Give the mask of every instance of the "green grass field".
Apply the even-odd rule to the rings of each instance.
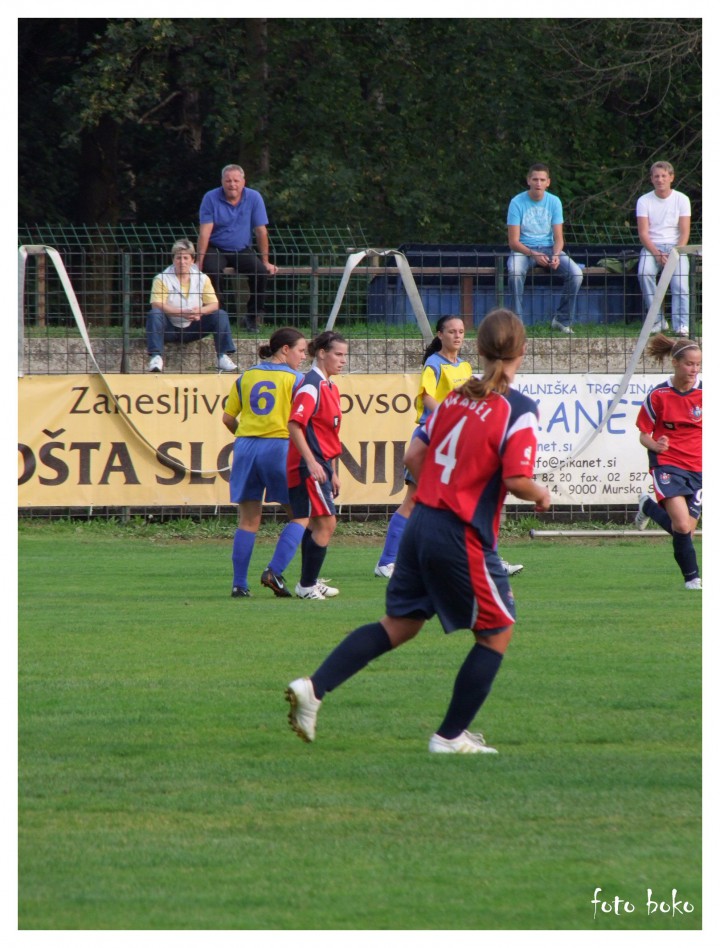
[[[255,551],[253,600],[230,599],[230,542],[223,540],[172,540],[74,528],[53,531],[32,525],[20,533],[19,743],[19,928],[24,929],[505,929],[688,930],[701,928],[701,599],[683,589],[668,540],[508,541],[507,557],[527,567],[513,582],[518,604],[517,630],[492,694],[475,723],[500,752],[496,757],[434,757],[426,744],[444,714],[455,672],[473,642],[467,631],[446,638],[433,620],[413,643],[375,663],[327,698],[322,708],[316,744],[305,745],[288,729],[283,689],[293,677],[310,673],[347,630],[383,615],[385,582],[371,575],[381,539],[346,536],[335,540],[323,571],[342,588],[339,598],[322,602],[276,599],[258,583],[272,543],[265,538]],[[647,913],[647,889],[656,901],[670,901],[673,888],[694,911]],[[636,910],[593,914],[591,901],[598,886],[608,904],[618,896]]]

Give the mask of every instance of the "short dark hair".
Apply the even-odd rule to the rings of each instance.
[[[550,169],[548,165],[544,163],[536,163],[531,165],[528,171],[528,176],[535,171],[546,172],[550,177]]]

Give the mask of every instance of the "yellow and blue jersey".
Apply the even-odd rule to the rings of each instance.
[[[469,362],[462,360],[452,362],[436,351],[427,359],[422,372],[419,391],[416,401],[417,416],[416,421],[417,425],[424,424],[430,413],[425,407],[423,401],[423,395],[427,394],[433,398],[439,403],[443,401],[446,396],[458,386],[469,379],[472,374],[472,368]]]
[[[240,375],[231,388],[224,411],[238,419],[235,437],[280,438],[288,439],[288,424],[294,391],[303,380],[303,374],[282,363],[263,362],[249,368]]]

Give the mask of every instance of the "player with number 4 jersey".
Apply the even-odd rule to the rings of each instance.
[[[480,734],[468,730],[489,693],[512,634],[515,618],[514,601],[508,577],[496,549],[501,507],[507,491],[533,504],[538,512],[550,508],[550,492],[532,478],[536,450],[537,414],[535,402],[509,388],[527,351],[523,322],[509,310],[499,309],[487,313],[478,330],[478,352],[486,367],[483,376],[471,378],[447,396],[408,447],[404,461],[418,484],[415,505],[403,534],[396,563],[386,591],[386,614],[381,620],[353,630],[309,677],[295,679],[286,690],[291,728],[305,741],[315,740],[317,714],[323,698],[374,659],[414,638],[427,620],[437,615],[446,633],[467,627],[476,640],[457,675],[446,716],[428,744],[430,753],[455,754],[495,753]]]

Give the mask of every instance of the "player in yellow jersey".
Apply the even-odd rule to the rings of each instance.
[[[263,502],[283,504],[290,520],[281,533],[269,564],[262,574],[261,583],[271,589],[279,597],[291,597],[282,574],[295,554],[307,524],[307,519],[293,519],[289,504],[287,481],[288,422],[293,395],[304,377],[298,368],[307,356],[307,342],[302,333],[287,326],[273,333],[268,344],[260,347],[258,353],[262,361],[243,372],[233,385],[224,408],[223,423],[236,438],[230,481],[230,500],[238,506],[238,525],[234,536],[232,553],[233,573],[232,597],[237,598],[249,597],[248,570],[257,532],[261,523]]]

